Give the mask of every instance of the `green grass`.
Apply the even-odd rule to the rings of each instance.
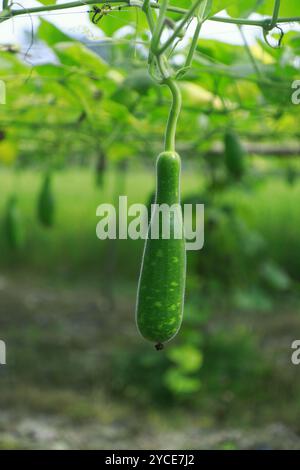
[[[251,222],[253,227],[258,227],[260,232],[267,241],[268,251],[274,260],[278,262],[291,276],[300,281],[300,185],[299,183],[291,187],[282,181],[269,179],[257,192],[254,199],[254,204],[251,204]]]
[[[54,191],[56,203],[56,221],[53,229],[45,229],[38,224],[36,214],[36,200],[42,176],[38,171],[24,170],[17,176],[7,169],[2,169],[0,176],[1,197],[0,204],[0,217],[2,228],[0,232],[0,247],[1,253],[0,266],[22,269],[31,269],[53,275],[73,278],[83,273],[87,276],[102,273],[107,276],[107,266],[115,263],[115,273],[121,277],[136,278],[143,245],[142,241],[120,240],[111,242],[98,240],[95,233],[97,218],[95,212],[98,205],[104,202],[113,202],[118,194],[118,176],[112,170],[107,173],[104,189],[97,188],[94,183],[94,174],[88,169],[70,169],[56,172],[54,179]],[[250,189],[242,187],[233,187],[225,194],[221,195],[222,201],[230,200],[237,208],[241,218],[264,238],[268,257],[275,261],[295,279],[300,279],[300,226],[299,222],[300,184],[289,185],[277,178],[269,178],[263,183]],[[18,194],[26,231],[26,245],[24,250],[16,255],[9,250],[6,242],[2,217],[7,198],[15,187]],[[125,186],[129,204],[146,202],[155,184],[154,171],[137,167],[130,169],[125,178]],[[195,194],[204,185],[196,170],[190,169],[183,172],[182,195]],[[241,266],[240,254],[231,239],[235,229],[229,223],[223,227],[220,239],[225,246],[230,243],[230,266]],[[198,254],[190,254],[191,262],[197,260]],[[210,228],[206,226],[206,240],[210,237]],[[213,208],[211,201],[206,210]]]
[[[1,170],[0,177],[1,196],[0,205],[0,215],[2,228],[0,235],[1,264],[7,266],[17,266],[55,274],[60,273],[65,274],[81,272],[92,273],[102,271],[103,264],[109,261],[109,253],[117,248],[120,261],[117,268],[121,269],[124,264],[124,258],[130,253],[132,261],[129,266],[125,262],[127,275],[129,267],[133,267],[131,274],[135,276],[135,268],[139,261],[142,245],[141,241],[118,241],[110,243],[98,240],[95,233],[97,221],[96,212],[97,206],[102,203],[112,203],[118,194],[118,176],[112,171],[108,173],[103,190],[95,186],[93,173],[87,169],[72,169],[55,173],[53,186],[56,204],[56,219],[54,227],[49,229],[40,226],[37,221],[36,212],[36,201],[41,181],[42,175],[38,172],[26,170],[17,175],[7,170]],[[4,213],[6,201],[10,193],[15,190],[18,195],[26,232],[26,245],[24,250],[16,255],[10,252],[5,237],[2,214]],[[146,202],[154,186],[154,173],[135,168],[125,176],[126,192],[129,204]],[[192,174],[184,175],[183,186],[186,190],[191,187],[197,188],[197,180]]]

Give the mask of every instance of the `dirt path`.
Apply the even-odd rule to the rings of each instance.
[[[114,449],[118,450],[127,449],[168,449],[172,450],[181,449],[224,449],[228,450],[243,449],[257,450],[274,449],[300,449],[300,437],[282,424],[274,424],[258,430],[243,431],[238,429],[216,430],[207,430],[199,428],[188,428],[170,432],[158,432],[154,428],[147,432],[129,433],[127,425],[118,423],[104,426],[98,423],[75,426],[63,419],[46,416],[17,417],[12,413],[3,413],[0,419],[0,449],[55,449],[59,450],[74,449]]]
[[[139,341],[132,318],[132,298],[119,292],[114,309],[95,286],[47,286],[42,281],[1,275],[0,280],[0,338],[7,342],[8,364],[0,369],[1,392],[0,397],[0,448],[5,449],[144,449],[300,449],[300,437],[291,427],[277,421],[258,428],[239,426],[219,426],[203,422],[202,417],[190,412],[179,419],[162,416],[156,411],[150,415],[121,400],[117,401],[107,395],[102,372],[111,359],[111,354],[115,348],[121,351],[128,345]],[[287,321],[295,327],[295,316],[288,314],[284,320],[279,317],[273,324],[278,340],[272,334],[266,335],[269,350],[282,347],[282,339],[288,330]]]

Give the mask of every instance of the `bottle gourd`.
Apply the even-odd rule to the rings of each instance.
[[[245,170],[245,152],[243,147],[237,135],[234,131],[230,130],[226,132],[224,139],[225,151],[225,162],[228,173],[235,179],[237,180],[241,179],[244,174]]]
[[[22,224],[22,219],[16,195],[12,195],[9,199],[7,203],[5,217],[5,228],[7,240],[9,246],[12,250],[16,251],[20,250],[23,246],[24,242],[24,234]]]
[[[43,226],[48,227],[52,227],[54,222],[54,200],[52,192],[52,177],[51,173],[47,172],[44,177],[38,200],[38,219]]]
[[[162,349],[164,344],[175,336],[179,329],[181,324],[183,313],[186,269],[186,254],[182,212],[180,202],[180,156],[174,151],[165,151],[158,156],[156,166],[156,189],[155,204],[148,231],[148,235],[145,245],[137,296],[136,320],[139,331],[144,338],[156,344],[156,349]],[[161,204],[167,204],[170,208],[168,221],[170,237],[163,236],[163,227],[160,222],[156,239],[150,234],[159,219],[157,212]]]
[[[96,164],[96,186],[100,188],[103,188],[104,184],[104,176],[106,168],[106,155],[104,151],[100,149]]]

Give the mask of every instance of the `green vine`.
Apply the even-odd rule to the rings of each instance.
[[[177,124],[178,118],[181,110],[182,100],[181,93],[179,88],[175,80],[171,78],[167,78],[163,83],[168,86],[172,94],[172,104],[167,124],[166,132],[165,137],[165,150],[175,152],[175,143]]]
[[[172,103],[166,131],[165,144],[166,150],[175,150],[175,136],[177,122],[181,107],[181,95],[176,80],[184,75],[191,66],[197,47],[199,35],[204,21],[208,20],[218,22],[234,24],[240,27],[245,25],[261,27],[266,41],[271,46],[267,36],[275,27],[281,32],[277,47],[280,46],[284,33],[279,25],[291,22],[300,22],[300,17],[281,18],[279,14],[281,4],[280,0],[274,0],[274,7],[272,17],[261,20],[238,18],[232,18],[210,15],[211,0],[195,0],[189,9],[181,8],[170,5],[168,0],[132,0],[97,0],[73,1],[68,3],[64,3],[27,8],[14,9],[9,0],[2,0],[3,10],[0,15],[0,22],[7,20],[20,15],[48,12],[68,9],[85,5],[111,5],[111,10],[119,10],[130,7],[140,8],[145,13],[152,36],[148,55],[149,72],[158,83],[168,86],[172,95]],[[197,22],[188,53],[183,67],[176,74],[172,69],[169,59],[182,35],[183,31],[195,17]],[[173,31],[165,41],[161,43],[162,35],[166,24],[168,11],[181,15],[181,19],[174,24]],[[256,64],[246,43],[247,50],[255,68]],[[154,10],[159,9],[158,16],[154,15]]]
[[[2,13],[0,15],[0,22],[8,20],[16,16],[30,14],[47,12],[72,8],[81,7],[84,5],[117,4],[117,9],[123,8],[137,7],[143,9],[148,6],[152,9],[160,9],[161,4],[153,0],[146,0],[146,3],[142,0],[126,0],[122,1],[118,0],[86,0],[83,2],[79,0],[67,3],[39,6],[37,7],[14,9],[8,7],[8,1],[4,0]],[[268,24],[272,23],[274,16],[266,20],[254,20],[246,18],[231,18],[212,15],[214,16],[207,16],[210,21],[233,24],[239,25],[254,26],[265,28],[267,23]],[[293,17],[278,17],[276,23],[277,24],[300,22],[300,16]],[[178,7],[168,6],[167,11],[172,13],[176,13],[180,15],[186,15],[190,10]],[[7,8],[3,8],[5,4]]]

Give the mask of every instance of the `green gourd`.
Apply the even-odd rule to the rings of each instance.
[[[54,199],[52,191],[52,176],[50,172],[47,172],[44,176],[42,183],[41,189],[38,198],[38,204],[37,209],[38,215],[38,219],[43,226],[48,227],[52,227],[54,223]]]
[[[225,149],[225,164],[228,172],[230,176],[237,180],[241,179],[244,174],[245,170],[245,152],[243,147],[237,135],[234,131],[230,130],[225,133],[224,141]]]
[[[129,75],[125,80],[123,86],[128,89],[128,88],[133,90],[140,94],[141,95],[146,95],[149,91],[151,87],[155,86],[155,84],[151,78],[148,72],[144,68],[142,69],[132,70]]]
[[[286,171],[286,180],[289,185],[292,186],[296,183],[297,179],[297,172],[295,168],[289,165]]]
[[[104,184],[104,177],[106,169],[107,164],[106,160],[106,156],[105,152],[101,150],[98,155],[98,156],[96,164],[96,186],[100,188],[102,188]]]
[[[9,245],[12,250],[17,251],[23,247],[24,243],[24,233],[22,223],[22,219],[16,195],[12,195],[7,202],[5,215],[4,222],[7,241]]]
[[[145,245],[138,288],[136,314],[137,327],[144,338],[155,343],[157,349],[162,349],[164,344],[175,336],[179,329],[182,321],[184,301],[186,266],[186,257],[184,231],[180,198],[180,157],[175,151],[165,151],[158,156],[156,167],[157,180],[155,201],[157,205],[151,220]],[[170,235],[169,239],[162,237],[162,223],[160,226],[157,239],[151,237],[151,231],[156,219],[155,214],[161,204],[176,205],[177,210],[170,211],[169,225]],[[177,238],[174,236],[176,230]]]

